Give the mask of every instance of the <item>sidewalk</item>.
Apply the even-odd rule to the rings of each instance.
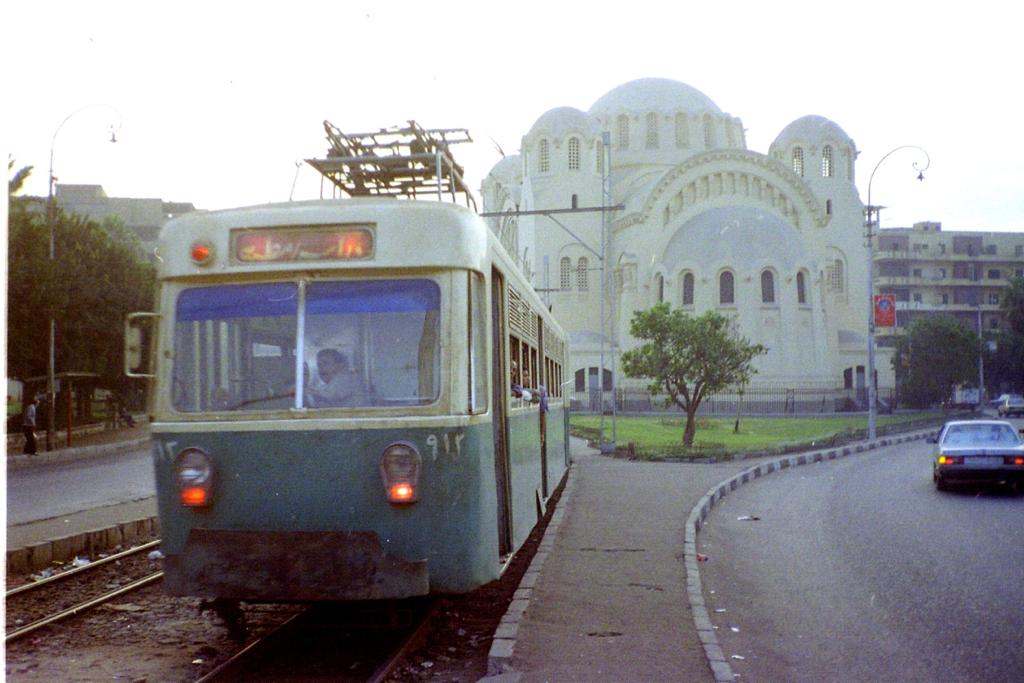
[[[8,469],[30,465],[70,460],[93,455],[114,452],[121,449],[137,448],[145,444],[150,438],[149,424],[141,415],[137,415],[135,427],[120,427],[116,429],[103,428],[85,432],[72,434],[72,445],[69,449],[66,445],[66,433],[60,430],[53,441],[54,449],[50,451],[45,451],[45,430],[37,433],[38,453],[34,457],[22,454],[24,442],[22,438],[13,439],[9,438],[6,443],[7,465]]]
[[[711,464],[690,464],[629,461],[605,457],[573,438],[573,465],[564,491],[538,551],[493,639],[489,661],[490,675],[480,683],[709,683],[734,680],[704,607],[695,537],[715,502],[742,485],[773,472],[848,456],[902,441],[924,438],[926,431],[824,450],[787,456],[771,456]]]
[[[8,574],[26,573],[44,568],[54,561],[67,561],[81,553],[112,546],[152,533],[156,526],[156,506],[154,498],[126,503],[108,505],[7,527],[5,531],[6,563]],[[72,448],[64,447],[30,456],[21,453],[23,440],[8,446],[6,464],[8,471],[74,461],[147,447],[150,437],[149,424],[137,417],[136,426],[131,428],[107,429],[72,435]],[[66,442],[62,432],[54,445],[63,446]],[[44,437],[39,436],[40,447],[44,444]]]
[[[534,580],[532,595],[514,633],[507,627],[503,633],[512,636],[512,656],[503,663],[510,673],[492,679],[520,683],[624,683],[687,681],[714,681],[689,608],[683,552],[684,527],[691,510],[713,485],[751,466],[752,461],[706,464],[636,462],[604,457],[573,439],[573,466],[564,496],[564,514],[553,537],[550,525],[545,539],[550,551]]]

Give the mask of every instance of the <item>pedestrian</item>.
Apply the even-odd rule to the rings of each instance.
[[[37,449],[35,433],[37,418],[37,406],[39,402],[39,397],[33,397],[31,401],[26,405],[23,415],[23,432],[25,440],[24,454],[31,455],[37,455]]]

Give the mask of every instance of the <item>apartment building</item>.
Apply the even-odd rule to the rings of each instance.
[[[101,222],[107,218],[120,218],[126,227],[138,235],[140,242],[140,250],[148,258],[154,258],[153,251],[156,246],[159,232],[163,225],[174,216],[197,210],[190,202],[170,202],[157,198],[127,198],[107,196],[102,186],[91,184],[59,184],[55,185],[55,199],[57,206],[65,212],[77,214]],[[45,198],[41,198],[35,210],[45,211]]]
[[[956,318],[977,332],[999,331],[1005,324],[1001,306],[1004,292],[1011,278],[1024,276],[1024,232],[943,231],[940,222],[918,222],[911,228],[880,229],[874,247],[875,293],[896,295],[896,328],[881,327],[876,331],[879,346],[889,345],[917,318],[928,315],[945,314]]]

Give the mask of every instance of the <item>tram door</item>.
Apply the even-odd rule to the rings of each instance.
[[[549,496],[546,443],[546,412],[543,404],[539,411],[540,458],[542,471],[542,495],[545,499]],[[550,387],[550,378],[546,377],[547,367],[544,340],[544,323],[541,317],[537,315],[538,345],[538,354],[540,361],[536,370],[538,376],[537,383]]]
[[[506,374],[507,337],[504,295],[505,286],[503,277],[497,269],[492,269],[491,307],[492,319],[492,377],[493,434],[496,484],[497,488],[497,520],[499,540],[499,555],[504,556],[512,552],[510,501],[510,468],[508,448],[507,414],[506,410],[508,397],[510,392],[509,380]]]

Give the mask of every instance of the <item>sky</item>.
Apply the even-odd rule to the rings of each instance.
[[[872,171],[871,202],[883,205],[882,227],[906,227],[918,221],[940,221],[947,230],[1024,231],[1024,159],[1020,128],[1024,90],[1019,85],[1021,58],[1012,4],[983,0],[967,4],[906,1],[652,2],[422,2],[304,1],[278,3],[182,0],[175,2],[6,2],[1,24],[6,80],[1,141],[17,167],[35,166],[24,194],[46,195],[51,150],[58,183],[101,184],[110,197],[155,197],[211,209],[320,197],[320,175],[302,159],[326,156],[325,118],[346,133],[370,132],[414,119],[426,128],[467,128],[475,141],[452,149],[475,190],[503,152],[514,155],[533,123],[547,110],[566,105],[586,111],[601,95],[630,80],[653,76],[681,81],[702,92],[745,125],[748,149],[763,153],[788,123],[808,114],[824,115],[842,127],[858,146],[857,185],[865,203]]]

